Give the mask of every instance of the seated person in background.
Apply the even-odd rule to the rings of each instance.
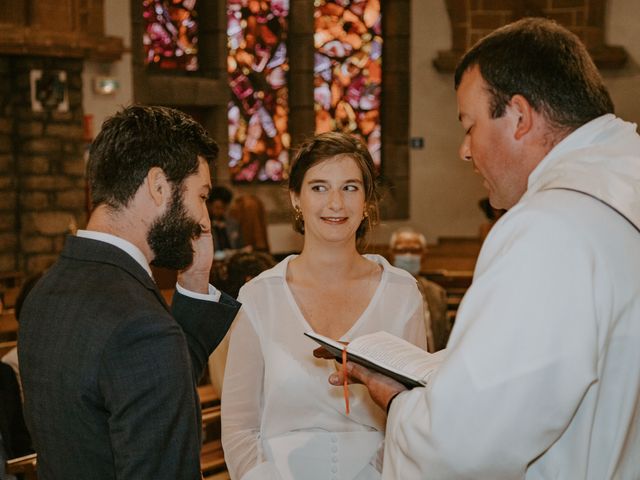
[[[27,278],[21,288],[16,298],[14,313],[17,322],[19,322],[22,306],[27,296],[36,283],[42,277],[43,273],[42,271]],[[2,363],[9,365],[14,371],[20,391],[21,397],[22,399],[22,388],[20,379],[19,366],[17,347],[14,347],[5,354],[1,359]]]
[[[384,330],[426,349],[422,299],[412,275],[391,265],[380,255],[360,255],[358,245],[378,218],[377,190],[374,165],[370,154],[362,143],[350,135],[332,132],[316,136],[303,144],[293,160],[289,181],[289,191],[294,213],[294,229],[305,236],[301,255],[292,255],[252,280],[240,290],[239,298],[243,305],[231,335],[222,396],[222,441],[231,479],[296,479],[311,480],[331,478],[339,470],[341,479],[380,479],[386,415],[372,401],[363,387],[351,388],[351,413],[346,415],[342,389],[328,386],[325,379],[335,368],[333,363],[313,357],[314,342],[302,334],[310,330],[340,341],[349,341],[361,335]]]
[[[257,196],[250,194],[245,194],[237,197],[232,204],[229,210],[229,215],[237,220],[240,225],[240,229],[243,241],[246,246],[250,246],[254,251],[270,252],[270,250],[267,233],[267,226],[266,211],[262,200]]]
[[[427,251],[427,244],[424,235],[408,227],[397,229],[392,235],[390,241],[390,259],[394,266],[406,270],[415,277],[424,302],[424,316],[428,347],[429,352],[434,352],[445,348],[452,327],[447,317],[447,297],[446,290],[441,286],[425,278],[420,275],[421,263]]]
[[[3,450],[0,455],[5,455],[7,460],[33,453],[30,436],[24,420],[20,390],[16,376],[12,368],[7,364],[0,362],[0,430],[1,446]],[[5,478],[0,474],[0,479]]]
[[[502,209],[497,209],[492,206],[491,205],[488,197],[485,197],[479,200],[478,205],[485,215],[487,219],[487,222],[480,225],[479,232],[479,236],[481,240],[484,240],[493,226],[498,220],[506,211]]]
[[[226,266],[226,278],[222,284],[223,290],[236,299],[240,289],[243,285],[262,272],[275,266],[276,262],[269,254],[261,252],[237,252],[229,260]],[[220,344],[210,356],[208,364],[211,383],[219,397],[221,394],[229,342],[229,335],[227,335]]]
[[[216,257],[226,251],[239,249],[243,247],[244,243],[238,222],[233,218],[229,216],[227,211],[233,196],[232,192],[227,188],[223,186],[214,186],[211,191],[207,200],[207,208],[211,220],[212,232]]]

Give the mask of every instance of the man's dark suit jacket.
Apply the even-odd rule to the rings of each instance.
[[[194,299],[175,293],[171,312],[149,274],[127,253],[107,243],[85,238],[69,237],[58,261],[33,288],[22,309],[18,343],[18,351],[25,398],[25,416],[38,457],[38,475],[40,479],[200,479],[201,415],[196,385],[210,354],[223,338],[240,307],[236,301],[223,294],[219,303]]]

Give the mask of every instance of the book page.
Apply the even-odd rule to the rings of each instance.
[[[392,370],[398,371],[409,377],[415,378],[426,384],[427,380],[446,356],[445,350],[432,354],[418,347],[403,339],[383,331],[365,335],[354,340],[348,345],[347,350]]]

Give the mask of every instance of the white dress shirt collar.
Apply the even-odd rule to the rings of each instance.
[[[112,245],[122,250],[128,254],[138,263],[144,268],[151,278],[153,278],[149,264],[146,258],[140,249],[130,242],[120,237],[107,233],[90,230],[78,230],[76,236],[104,242]]]

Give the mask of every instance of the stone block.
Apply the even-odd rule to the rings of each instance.
[[[15,212],[11,211],[0,211],[0,231],[4,232],[9,231],[13,232],[16,227],[16,223]]]
[[[62,166],[62,172],[69,175],[76,176],[85,176],[85,163],[83,158],[77,158],[79,159],[74,159],[63,161]]]
[[[66,209],[82,209],[86,205],[85,190],[69,190],[65,191],[56,193],[55,200],[55,206],[59,208]]]
[[[31,176],[24,176],[22,180],[22,185],[25,190],[32,190],[55,191],[70,189],[73,185],[72,180],[66,176],[62,175],[33,175]]]
[[[32,112],[30,105],[22,105],[14,107],[14,115],[16,119],[21,120],[41,119],[44,120],[45,118],[45,112]]]
[[[17,269],[17,256],[13,253],[7,253],[5,254],[0,254],[0,271],[13,271]]]
[[[0,118],[0,134],[11,134],[12,132],[12,126],[13,122],[8,118]]]
[[[47,270],[57,259],[59,255],[53,254],[37,254],[27,256],[26,263],[26,269],[28,274],[35,274]]]
[[[23,220],[23,232],[27,234],[33,233],[47,235],[56,235],[68,233],[71,225],[76,225],[74,216],[70,213],[57,211],[50,211],[46,212],[41,212],[27,213],[22,216]]]
[[[85,146],[84,142],[76,140],[74,141],[69,141],[64,143],[62,149],[65,154],[74,155],[80,157],[84,155]]]
[[[15,250],[17,246],[17,241],[16,234],[13,232],[9,233],[0,233],[0,252],[11,252]]]
[[[10,152],[12,148],[12,144],[11,139],[9,136],[5,135],[1,135],[0,138],[0,152]]]
[[[16,205],[17,195],[15,191],[0,191],[0,205],[3,210],[10,210],[14,209]]]
[[[63,112],[55,111],[51,113],[51,118],[56,121],[70,121],[74,119],[74,116],[73,111]]]
[[[8,175],[0,175],[0,191],[3,190],[14,190],[17,180],[14,176]]]
[[[17,122],[17,129],[19,137],[42,137],[44,130],[44,126],[43,122],[37,121],[23,121],[21,122]]]
[[[26,153],[38,153],[51,154],[55,152],[59,152],[61,148],[61,140],[54,138],[35,138],[33,139],[28,139],[22,142],[21,146],[21,150]]]
[[[52,123],[47,126],[45,134],[48,136],[59,137],[66,139],[83,140],[84,131],[82,124],[68,123]]]
[[[49,194],[42,192],[35,192],[32,191],[28,192],[22,192],[20,196],[20,204],[23,209],[28,210],[42,210],[50,206],[49,203]]]
[[[38,253],[49,254],[54,252],[53,247],[53,239],[48,237],[40,236],[26,236],[21,239],[21,248],[23,252],[29,254]]]
[[[18,168],[21,173],[40,174],[44,174],[49,173],[50,169],[50,162],[48,157],[43,155],[36,155],[32,156],[22,156],[19,161]]]
[[[67,234],[63,235],[56,236],[52,238],[53,252],[61,252],[63,248],[66,241],[66,240]]]

